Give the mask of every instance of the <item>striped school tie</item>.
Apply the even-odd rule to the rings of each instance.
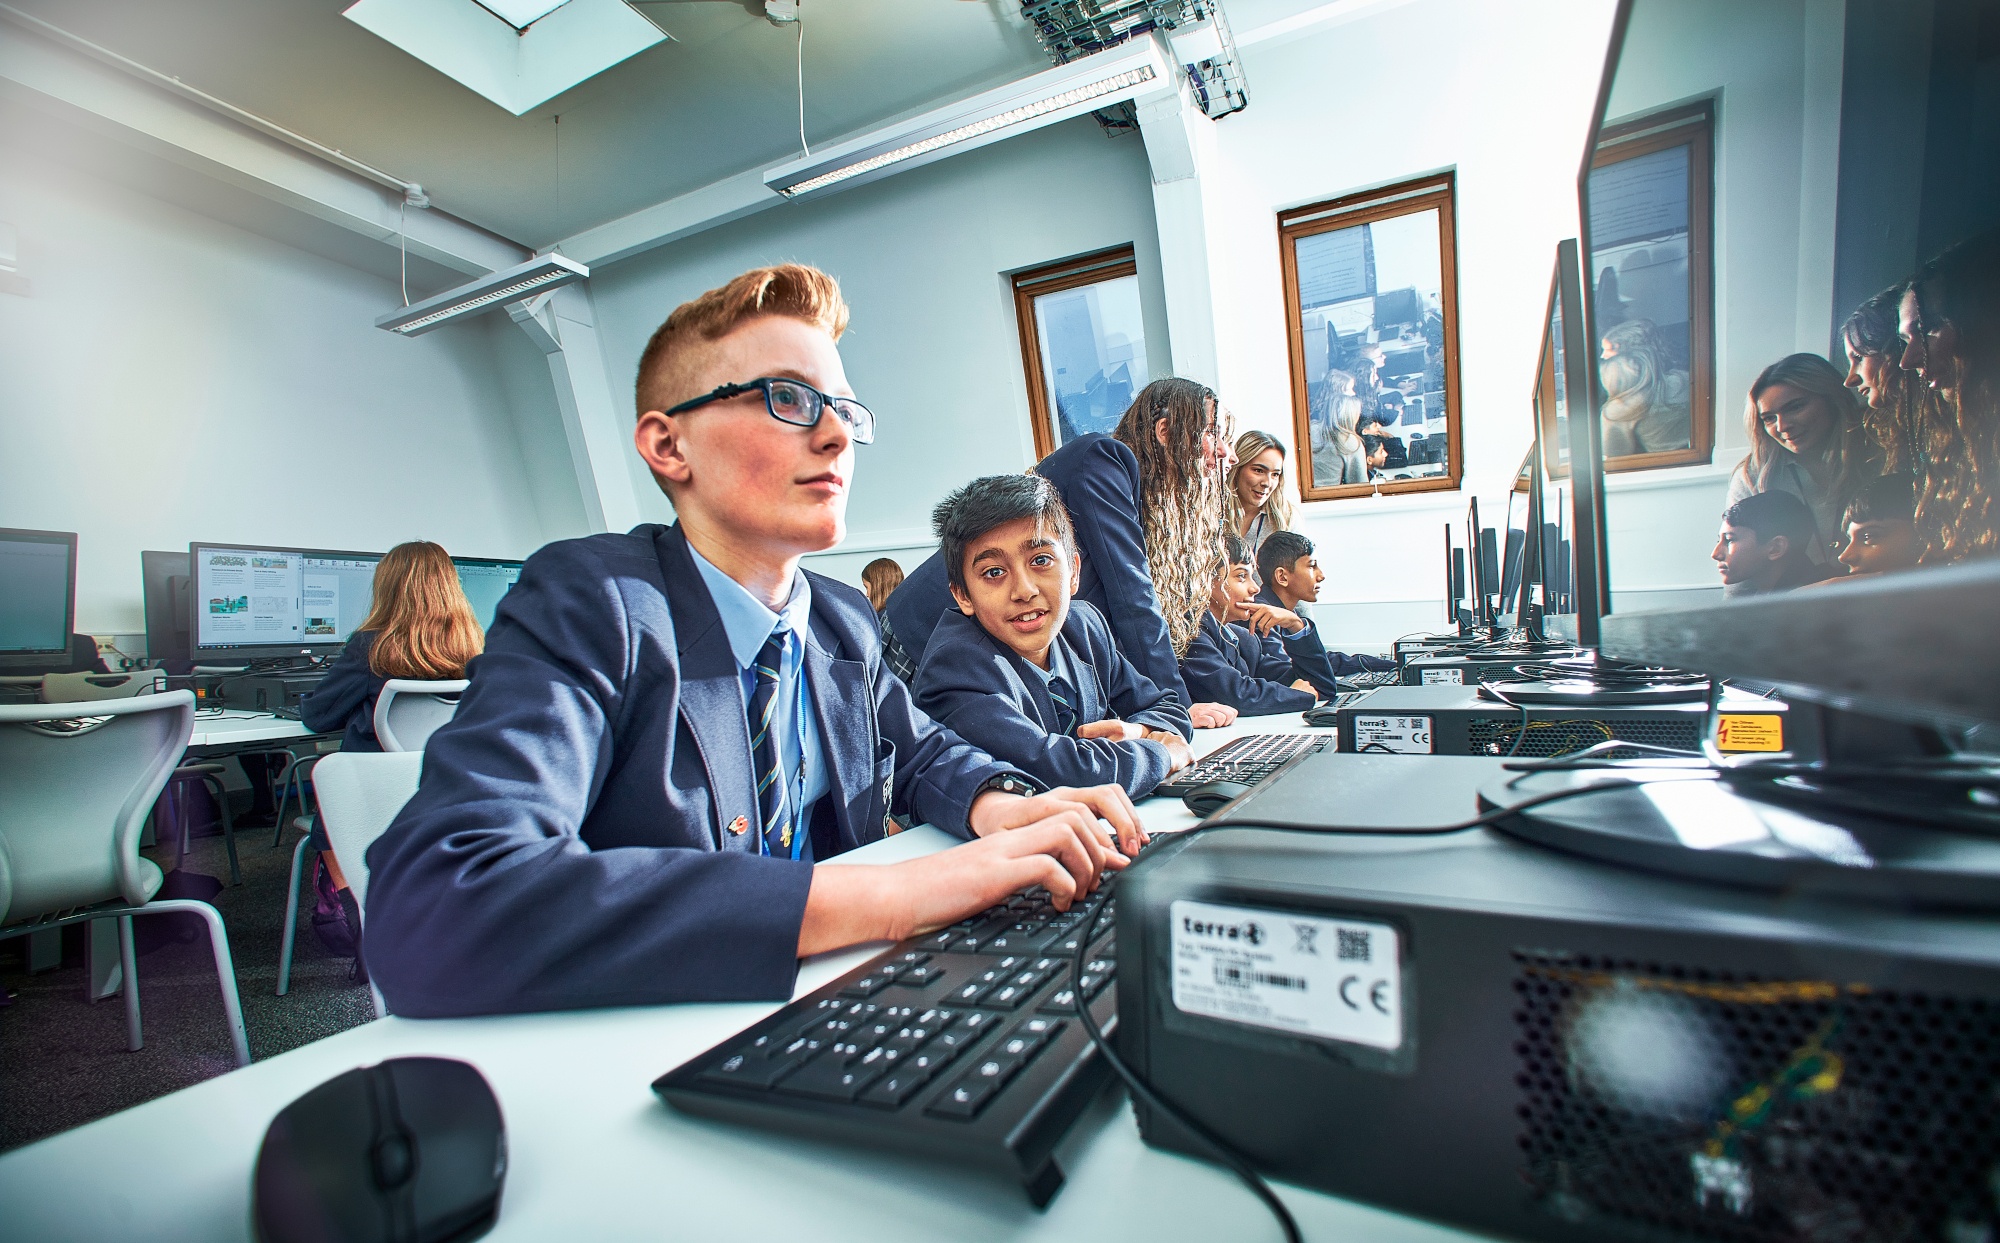
[[[790,857],[793,832],[777,739],[778,692],[788,630],[776,630],[760,651],[754,664],[755,684],[750,705],[749,720],[752,732],[752,749],[757,775],[757,790],[762,827],[762,853]]]
[[[1055,711],[1055,733],[1066,736],[1074,734],[1077,723],[1077,713],[1074,706],[1075,692],[1059,674],[1049,678],[1047,689]]]

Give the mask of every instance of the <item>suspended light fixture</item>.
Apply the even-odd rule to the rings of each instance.
[[[1096,109],[1168,84],[1165,63],[1151,40],[1091,56],[842,143],[832,145],[766,171],[763,180],[770,189],[790,199],[842,185],[856,185],[878,177]]]
[[[590,269],[561,255],[547,254],[479,279],[378,318],[375,326],[407,336],[419,335],[455,319],[474,314],[588,277]]]

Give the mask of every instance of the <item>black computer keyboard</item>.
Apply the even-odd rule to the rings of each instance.
[[[1241,736],[1194,764],[1171,775],[1154,790],[1157,796],[1180,797],[1212,781],[1224,780],[1253,785],[1269,776],[1297,755],[1331,746],[1334,740],[1331,735],[1308,733]]]
[[[1079,986],[1069,976],[1085,924],[1111,903],[1112,873],[1094,894],[1060,913],[1037,888],[948,928],[908,940],[656,1080],[651,1087],[666,1101],[684,1111],[845,1142],[857,1140],[978,1166],[1020,1181],[1037,1208],[1046,1204],[1063,1183],[1052,1149],[1112,1073],[1075,1017],[1079,993],[1107,1035],[1116,1027],[1114,910],[1104,909]]]

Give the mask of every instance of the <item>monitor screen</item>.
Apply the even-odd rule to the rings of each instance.
[[[194,578],[194,647],[200,652],[240,650],[247,655],[258,649],[338,648],[366,617],[371,605],[373,573],[382,554],[277,548],[264,549],[197,543],[189,548]]]
[[[74,610],[74,587],[77,538],[76,534],[0,528],[0,655],[27,655],[69,652]]]
[[[482,628],[491,629],[501,598],[520,576],[521,561],[471,558],[453,558],[461,586]]]

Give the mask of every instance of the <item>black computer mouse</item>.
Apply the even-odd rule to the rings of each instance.
[[[350,1070],[310,1091],[280,1112],[267,1130],[257,1157],[253,1185],[253,1222],[261,1243],[458,1243],[485,1235],[496,1219],[507,1164],[504,1125],[495,1095],[479,1071],[464,1061],[413,1056]]]
[[[1253,787],[1248,784],[1226,779],[1216,779],[1200,785],[1182,797],[1184,804],[1196,816],[1206,819],[1225,805],[1250,791]]]
[[[1303,712],[1304,723],[1312,726],[1325,727],[1337,726],[1338,722],[1339,705],[1333,701],[1319,703]]]

